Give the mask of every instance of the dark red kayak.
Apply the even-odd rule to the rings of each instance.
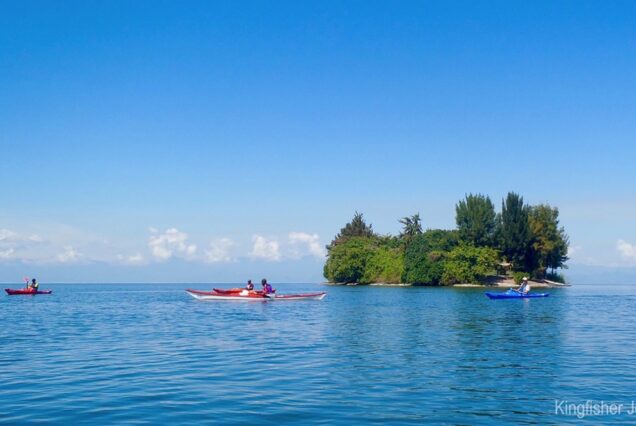
[[[9,288],[5,289],[5,290],[8,295],[28,295],[47,294],[51,294],[53,290],[36,290],[38,291],[31,289],[7,289]]]
[[[217,293],[224,294],[233,294],[242,292],[242,291],[247,289],[243,288],[237,288],[225,289],[213,288],[213,291]]]

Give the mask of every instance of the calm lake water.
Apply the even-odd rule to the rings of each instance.
[[[329,287],[312,284],[277,285],[279,292],[326,290],[330,293],[323,301],[268,302],[199,302],[182,292],[188,285],[147,284],[127,285],[42,285],[55,291],[52,296],[0,296],[0,422],[12,424],[45,421],[70,424],[159,423],[323,423],[408,423],[489,424],[494,421],[520,423],[578,423],[576,416],[556,412],[558,400],[581,404],[588,400],[625,403],[620,416],[587,417],[588,422],[636,422],[636,413],[629,415],[631,401],[636,399],[636,286],[579,286],[551,291],[549,299],[488,301],[482,289]]]

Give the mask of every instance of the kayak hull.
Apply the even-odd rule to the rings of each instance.
[[[239,295],[243,296],[247,294],[257,294],[262,295],[263,292],[259,290],[248,290],[244,288],[240,288],[224,289],[213,288],[213,292],[216,293],[227,295]],[[274,292],[275,294],[275,289]]]
[[[494,293],[486,292],[486,296],[491,299],[522,299],[539,298],[548,297],[550,293],[536,293],[522,294],[515,292]]]
[[[40,290],[36,291],[24,289],[10,289],[6,288],[5,291],[8,295],[28,295],[47,294],[51,294],[53,290]]]
[[[189,295],[198,300],[208,300],[249,301],[272,301],[295,300],[321,300],[326,296],[326,292],[300,294],[280,295],[271,294],[267,296],[257,293],[250,293],[246,295],[242,295],[238,293],[220,293],[216,291],[204,291],[189,289],[185,290]]]

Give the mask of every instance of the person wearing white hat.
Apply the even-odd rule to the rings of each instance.
[[[528,277],[523,277],[522,282],[518,289],[516,291],[520,293],[521,294],[527,294],[530,290],[531,288],[528,282]]]

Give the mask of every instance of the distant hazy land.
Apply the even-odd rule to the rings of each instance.
[[[636,267],[593,266],[578,264],[571,264],[568,269],[564,271],[564,275],[569,283],[575,284],[632,284],[636,285]]]

